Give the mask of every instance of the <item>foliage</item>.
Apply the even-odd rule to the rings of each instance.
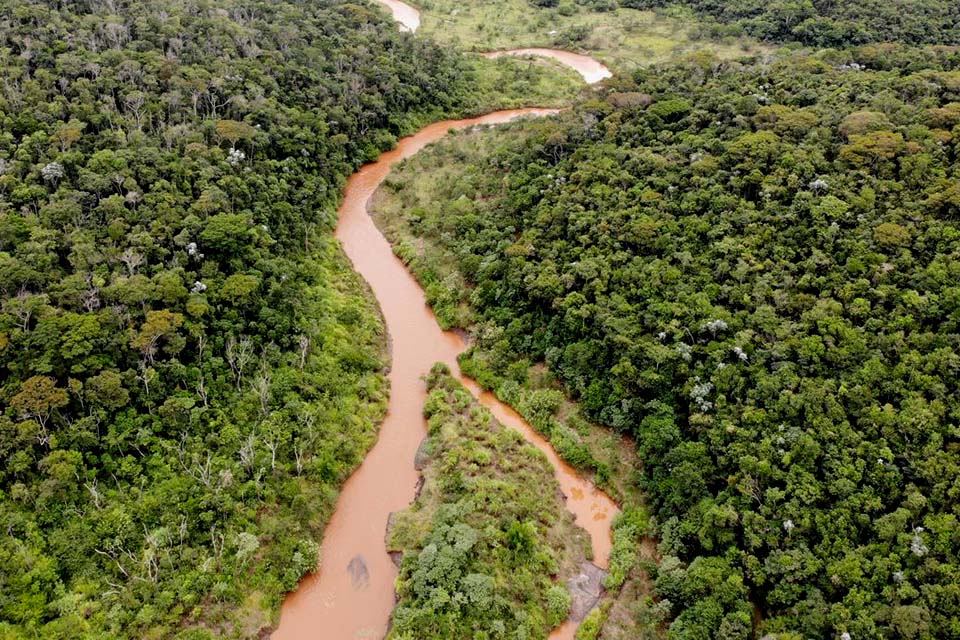
[[[663,561],[654,581],[674,637],[746,637],[755,632],[820,637],[950,637],[960,625],[956,481],[958,474],[958,343],[956,274],[960,273],[957,182],[960,56],[954,51],[886,45],[731,64],[703,56],[613,80],[608,99],[587,96],[558,120],[523,123],[484,136],[483,156],[442,144],[410,162],[392,182],[407,212],[398,221],[425,248],[418,259],[444,283],[464,283],[446,290],[457,321],[471,326],[493,376],[505,377],[517,360],[544,361],[593,419],[635,437],[643,466],[643,484],[657,518]],[[408,171],[436,178],[408,182]],[[427,198],[414,190],[428,183]]]
[[[424,120],[479,105],[470,87],[472,68],[455,54],[402,34],[370,8],[331,0],[259,3],[248,0],[42,3],[2,0],[0,59],[5,80],[0,91],[0,521],[0,636],[53,638],[165,637],[202,628],[220,635],[251,637],[270,624],[283,594],[316,565],[317,544],[342,482],[370,447],[385,406],[383,327],[374,307],[329,234],[345,176]]]
[[[892,41],[914,44],[960,44],[960,5],[950,0],[906,0],[892,3],[884,0],[868,0],[856,3],[835,1],[819,2],[807,0],[652,0],[621,0],[622,6],[646,9],[676,5],[689,8],[729,26],[710,29],[715,35],[747,33],[762,40],[797,41],[820,47],[837,47]]]
[[[604,581],[604,587],[611,592],[615,592],[621,588],[637,561],[640,542],[642,537],[650,531],[649,515],[643,510],[635,507],[623,511],[618,516],[613,525],[612,536],[613,542],[608,573]]]
[[[504,56],[494,59],[470,56],[467,60],[475,69],[473,90],[475,94],[470,101],[468,111],[472,113],[484,113],[494,105],[500,108],[519,108],[528,106],[561,107],[568,105],[581,91],[583,84],[581,76],[574,71],[555,62],[540,58],[527,59],[513,56]]]
[[[584,619],[578,627],[576,633],[576,640],[597,640],[602,629],[605,615],[603,609],[598,607],[591,611]]]
[[[413,506],[395,515],[389,543],[391,550],[404,552],[397,586],[399,601],[394,612],[390,638],[542,638],[567,618],[572,598],[561,580],[573,574],[589,541],[563,507],[551,467],[539,451],[524,442],[521,435],[498,424],[452,376],[445,365],[436,364],[427,379],[429,395],[424,410],[430,428],[426,449],[432,454],[424,472],[424,487]]]
[[[723,58],[735,58],[745,54],[765,51],[769,48],[749,37],[713,37],[691,11],[639,11],[633,8],[618,7],[616,0],[573,1],[569,0],[489,0],[467,3],[456,0],[424,0],[414,3],[421,10],[422,20],[418,33],[474,52],[532,47],[546,47],[588,52],[613,68],[624,69],[666,61],[691,52],[708,50]]]
[[[559,391],[552,389],[529,390],[512,381],[503,381],[490,369],[488,365],[473,349],[460,356],[461,370],[467,375],[481,382],[483,386],[496,390],[497,397],[514,408],[539,432],[547,437],[553,447],[562,458],[580,471],[595,474],[600,473],[603,467],[585,443],[583,437],[556,417],[563,396]]]

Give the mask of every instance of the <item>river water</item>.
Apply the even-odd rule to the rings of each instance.
[[[394,586],[397,570],[385,550],[385,531],[388,515],[412,503],[419,475],[413,466],[414,455],[427,430],[422,414],[426,386],[421,378],[436,361],[446,362],[476,397],[505,425],[515,429],[546,454],[578,525],[590,535],[596,565],[606,568],[611,546],[611,520],[619,511],[614,502],[557,457],[551,446],[511,409],[480,389],[473,381],[460,376],[456,358],[467,346],[459,334],[441,330],[427,304],[422,290],[367,214],[367,203],[394,164],[444,136],[451,129],[503,123],[522,116],[544,116],[556,111],[543,109],[522,109],[496,112],[474,119],[438,122],[399,142],[396,149],[383,153],[377,161],[363,167],[349,179],[344,193],[336,235],[356,269],[369,284],[379,303],[391,340],[390,401],[377,443],[344,486],[322,542],[320,568],[303,582],[284,602],[279,626],[273,635],[274,640],[382,638],[386,632],[390,614],[395,603]],[[551,634],[557,640],[572,638],[576,627],[570,622]]]
[[[548,444],[518,414],[460,374],[455,357],[467,347],[460,335],[441,330],[427,305],[423,292],[366,213],[368,202],[393,165],[444,136],[451,129],[503,123],[521,116],[541,116],[555,112],[544,108],[498,111],[478,118],[435,123],[400,141],[396,149],[385,153],[353,175],[346,185],[336,234],[357,271],[368,281],[379,303],[391,338],[390,401],[377,443],[344,486],[322,542],[320,569],[306,579],[285,601],[273,640],[347,640],[384,637],[395,602],[394,583],[398,571],[385,550],[385,532],[388,515],[411,504],[420,474],[413,467],[413,457],[427,429],[421,412],[426,388],[421,379],[435,362],[446,362],[462,382],[501,423],[516,430],[547,456],[576,523],[590,535],[596,565],[606,569],[611,546],[611,519],[619,512],[614,502],[562,461]],[[491,58],[507,55],[532,55],[552,58],[576,70],[590,84],[610,76],[609,69],[588,56],[553,49],[518,49],[481,54]],[[420,11],[399,0],[376,0],[388,8],[403,30],[414,32],[420,26]],[[577,624],[569,621],[551,634],[551,640],[573,640]]]
[[[604,65],[592,57],[564,50],[544,48],[518,48],[520,49],[501,50],[483,53],[483,57],[494,59],[505,55],[546,57],[554,60],[571,68],[579,73],[587,84],[593,84],[612,76],[611,71]]]
[[[385,6],[391,13],[393,17],[399,24],[401,30],[414,32],[420,27],[420,12],[412,6],[400,0],[374,0]]]

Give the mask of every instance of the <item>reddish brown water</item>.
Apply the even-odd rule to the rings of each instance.
[[[401,30],[415,32],[418,28],[420,24],[420,12],[412,6],[400,0],[375,0],[379,3],[385,6],[391,13],[393,17],[400,25]]]
[[[517,49],[494,51],[480,54],[488,58],[498,58],[506,55],[547,57],[567,66],[578,72],[588,84],[593,84],[611,76],[611,71],[603,64],[591,57],[564,50],[543,48],[521,48]]]
[[[421,378],[437,360],[446,363],[460,376],[456,358],[467,346],[459,335],[441,330],[426,303],[424,293],[371,220],[366,209],[368,200],[390,171],[391,166],[444,136],[451,129],[508,122],[516,117],[551,114],[555,110],[525,109],[495,112],[475,119],[438,122],[399,142],[398,147],[357,171],[347,183],[336,234],[356,269],[366,279],[379,302],[391,339],[392,361],[389,409],[376,444],[344,487],[322,542],[320,569],[306,579],[284,602],[279,627],[273,635],[274,640],[383,638],[394,603],[394,581],[398,572],[385,551],[385,529],[388,515],[409,505],[414,498],[418,475],[413,466],[413,457],[427,429],[421,412],[426,390]],[[560,460],[549,444],[512,410],[461,376],[461,380],[500,422],[521,432],[526,439],[546,454],[578,525],[590,534],[596,564],[606,568],[611,545],[611,520],[619,510],[612,500]],[[553,633],[552,638],[572,638],[576,627],[568,623]]]

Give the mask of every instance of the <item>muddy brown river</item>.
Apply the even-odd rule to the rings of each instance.
[[[284,602],[279,626],[272,640],[348,640],[385,637],[395,600],[394,586],[397,570],[384,548],[388,514],[406,508],[414,498],[419,475],[413,466],[414,455],[427,430],[422,411],[426,388],[421,378],[436,361],[445,362],[485,407],[503,424],[514,429],[546,455],[577,524],[590,535],[595,565],[607,567],[611,545],[611,520],[619,511],[614,502],[560,459],[549,444],[515,412],[459,373],[456,358],[467,346],[460,335],[440,330],[421,289],[367,214],[367,204],[394,164],[444,136],[449,130],[504,123],[522,116],[545,116],[556,111],[544,109],[501,110],[478,118],[435,123],[400,141],[396,149],[382,154],[377,161],[361,168],[347,182],[336,234],[357,271],[366,279],[378,301],[391,339],[390,397],[388,411],[375,446],[344,486],[322,542],[320,566]],[[590,84],[610,76],[608,68],[588,56],[553,49],[518,49],[481,54],[493,58],[505,55],[531,55],[549,57],[576,70]],[[376,0],[390,10],[402,29],[413,32],[420,26],[419,10],[399,0]],[[577,624],[571,621],[552,632],[551,640],[573,640]]]
[[[414,7],[400,0],[374,0],[384,6],[390,11],[395,21],[397,21],[401,29],[406,31],[415,32],[418,28],[420,24],[420,12]]]
[[[413,465],[414,455],[427,430],[421,409],[425,398],[425,385],[421,378],[436,361],[445,362],[501,423],[517,430],[548,457],[576,523],[590,535],[596,565],[606,568],[611,546],[611,520],[619,511],[614,502],[559,458],[549,444],[514,411],[459,374],[456,357],[467,347],[461,335],[441,330],[426,302],[422,289],[398,258],[367,213],[367,203],[394,164],[444,136],[451,129],[503,123],[522,116],[544,116],[556,111],[543,109],[522,109],[496,112],[473,119],[438,122],[399,142],[398,146],[356,172],[346,186],[336,235],[356,269],[369,284],[379,303],[391,338],[390,398],[388,411],[375,446],[344,486],[322,542],[320,567],[285,600],[273,640],[347,640],[384,637],[395,601],[394,586],[397,570],[385,550],[385,531],[388,515],[411,504],[419,476]],[[552,633],[551,639],[573,638],[576,624],[569,623]]]
[[[493,59],[508,55],[513,56],[529,56],[550,58],[578,72],[587,84],[593,84],[612,76],[611,71],[604,65],[592,57],[564,50],[544,48],[522,48],[496,51],[479,54],[484,57]]]

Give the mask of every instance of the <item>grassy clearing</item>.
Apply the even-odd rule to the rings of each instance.
[[[565,0],[554,8],[537,8],[526,0],[478,0],[468,3],[451,0],[423,0],[415,3],[420,8],[422,21],[419,33],[443,42],[456,44],[467,50],[482,51],[528,47],[551,47],[590,53],[615,69],[626,70],[639,66],[661,62],[690,53],[707,50],[722,58],[734,58],[772,50],[767,46],[746,38],[731,38],[719,41],[698,37],[697,20],[691,12],[676,9],[657,12],[621,8],[601,12]]]
[[[469,115],[481,114],[496,109],[518,108],[527,106],[560,107],[568,105],[583,88],[582,79],[576,72],[552,60],[540,58],[532,59],[505,57],[493,60],[472,55],[470,62],[474,67],[477,81],[475,87],[477,97]]]

